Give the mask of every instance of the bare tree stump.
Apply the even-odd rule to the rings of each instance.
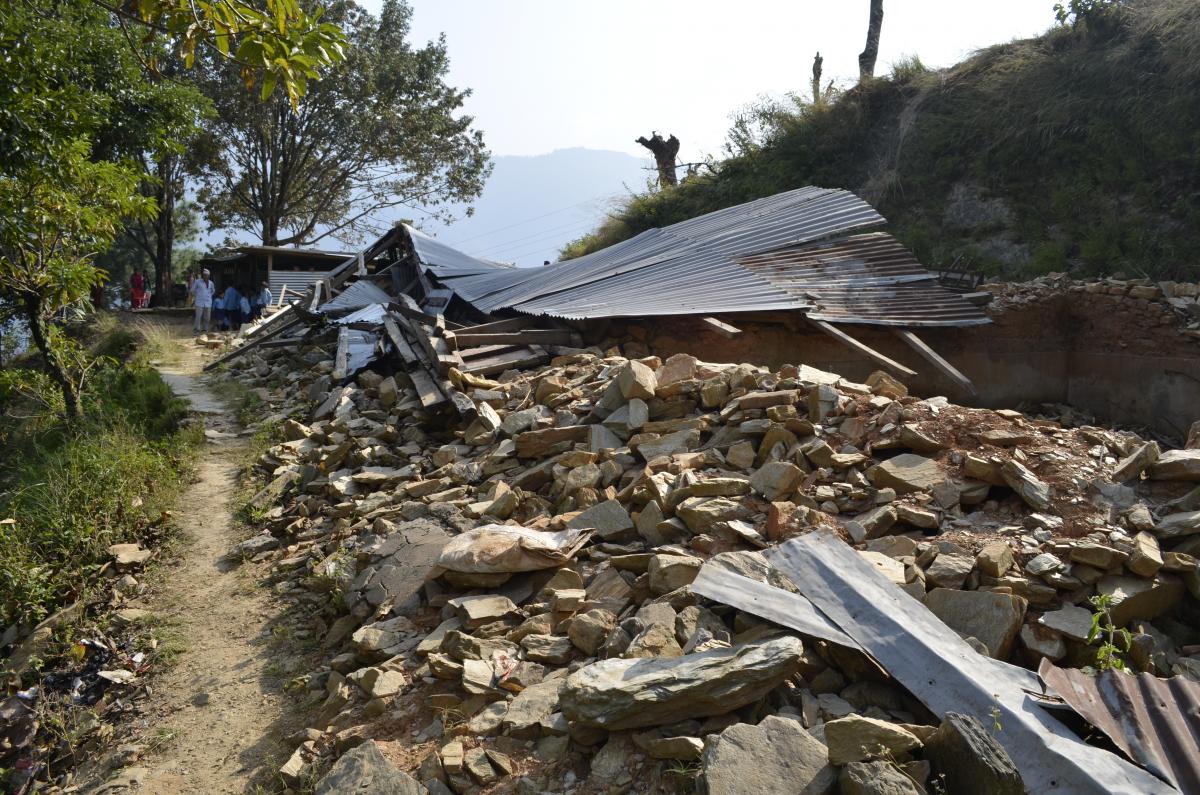
[[[680,147],[680,141],[673,135],[664,140],[655,130],[651,138],[639,137],[635,142],[650,150],[653,153],[659,175],[660,187],[676,186],[678,182],[675,168],[677,155]]]

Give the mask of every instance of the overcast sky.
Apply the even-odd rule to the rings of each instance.
[[[420,43],[446,32],[451,62],[451,83],[474,89],[468,105],[494,154],[533,155],[576,146],[644,154],[633,139],[652,130],[678,135],[683,144],[682,160],[719,153],[731,112],[760,95],[807,89],[814,52],[823,53],[825,75],[847,84],[857,76],[857,56],[864,44],[869,0],[778,0],[410,0],[414,9],[413,36]],[[1040,33],[1053,22],[1052,0],[886,0],[877,74],[904,55],[916,54],[930,66],[948,66],[980,47]],[[377,12],[381,0],[359,0]]]

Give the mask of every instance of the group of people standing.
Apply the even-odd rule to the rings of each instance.
[[[265,306],[272,304],[273,298],[268,282],[263,281],[258,291],[252,294],[248,288],[231,285],[218,292],[209,270],[205,268],[199,277],[189,273],[188,293],[192,298],[195,308],[194,334],[201,334],[214,329],[238,331],[243,323],[254,321],[261,317]]]

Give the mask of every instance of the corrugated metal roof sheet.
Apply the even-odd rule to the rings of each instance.
[[[813,306],[807,313],[811,318],[833,322],[905,326],[961,326],[988,323],[988,318],[980,309],[938,283],[934,274],[927,270],[897,241],[889,235],[878,232],[854,235],[834,241],[740,258],[738,263],[799,300],[807,301]]]
[[[350,325],[356,323],[369,323],[382,325],[384,317],[387,311],[387,305],[378,303],[368,305],[356,310],[345,316],[329,321],[335,325]]]
[[[939,717],[953,711],[981,719],[997,708],[1002,729],[993,734],[1019,770],[1028,793],[1074,795],[1176,793],[1172,787],[1118,755],[1084,742],[1068,727],[1028,698],[1040,688],[1037,676],[1031,671],[982,655],[918,601],[891,582],[855,550],[833,533],[813,532],[763,552],[768,562],[786,576],[815,607],[870,654],[888,673]]]
[[[1160,778],[1186,793],[1200,793],[1200,685],[1181,676],[1163,679],[1145,673],[1134,675],[1107,670],[1092,677],[1076,669],[1061,669],[1044,659],[1038,673],[1048,687],[1090,723],[1102,731],[1130,758]]]
[[[989,322],[982,312],[937,286],[933,277],[887,235],[865,236],[858,244],[866,257],[855,267],[845,256],[837,265],[828,255],[801,257],[815,243],[886,222],[872,207],[849,191],[806,187],[717,211],[660,229],[648,230],[628,240],[574,260],[540,268],[514,268],[468,256],[411,229],[413,247],[425,270],[485,315],[507,308],[523,313],[577,319],[628,316],[683,315],[772,310],[800,310],[824,320],[902,325],[966,325]],[[838,268],[849,275],[857,267],[859,280],[843,280],[819,295],[814,286]],[[783,252],[772,262],[757,258],[769,252]]]
[[[350,284],[340,293],[332,299],[317,307],[317,311],[324,313],[338,310],[357,309],[374,304],[386,304],[392,300],[388,293],[369,281],[359,280]]]
[[[459,251],[441,242],[410,226],[404,225],[415,251],[423,264],[439,278],[446,278],[466,276],[482,273],[491,273],[497,270],[515,270],[512,266],[476,258]]]

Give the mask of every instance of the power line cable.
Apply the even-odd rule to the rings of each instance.
[[[450,245],[459,246],[473,240],[520,226],[588,204],[599,200],[609,198],[615,194],[603,194],[536,216],[512,223],[508,225],[496,228],[456,241]]]
[[[515,255],[508,255],[508,259],[515,260],[544,250],[546,246],[550,244],[550,240],[534,248],[525,250]]]
[[[525,242],[541,238],[554,236],[563,230],[598,224],[599,219],[585,219],[539,231],[533,234],[496,244],[480,250],[472,256],[480,256],[489,252],[501,252],[521,246]]]

